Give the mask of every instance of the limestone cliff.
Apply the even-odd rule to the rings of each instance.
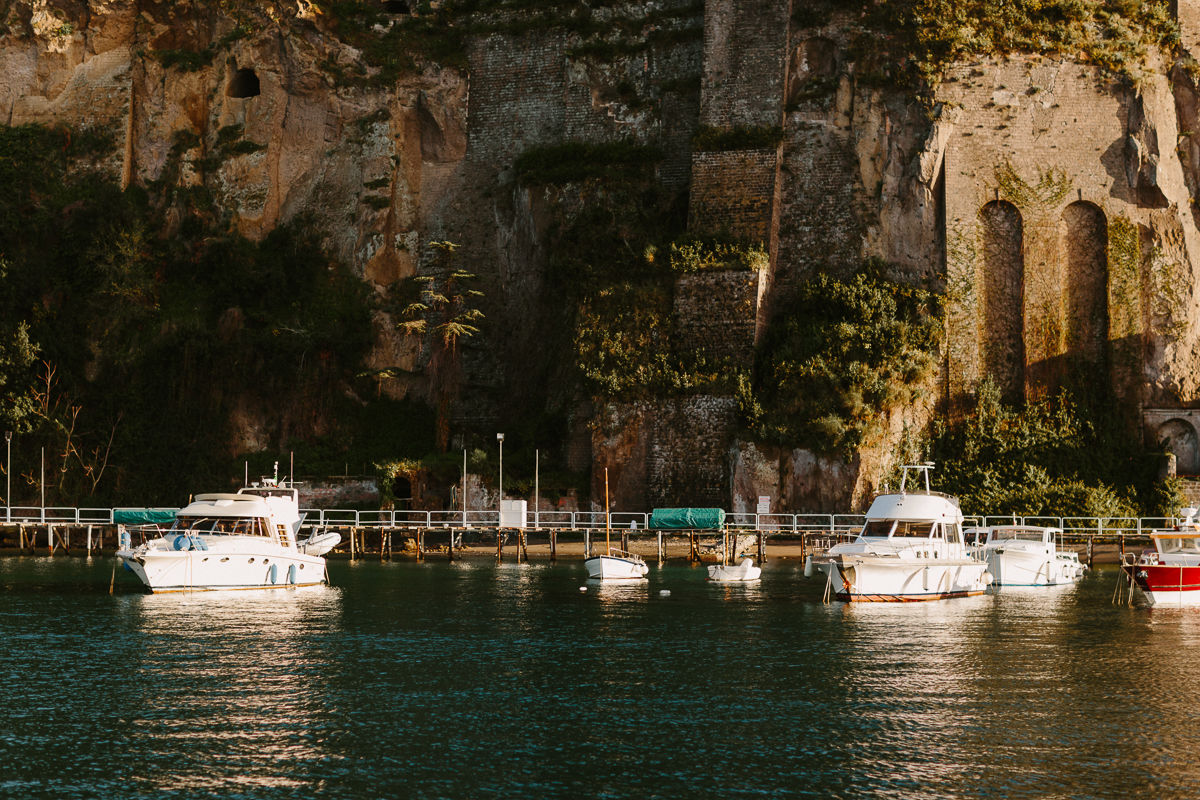
[[[522,407],[552,402],[571,416],[573,466],[607,465],[622,508],[685,503],[751,509],[757,495],[770,494],[775,511],[833,511],[861,505],[895,461],[897,442],[990,374],[1011,396],[1034,396],[1058,385],[1074,359],[1108,359],[1113,387],[1149,424],[1147,435],[1173,434],[1195,473],[1200,470],[1196,430],[1164,411],[1200,402],[1200,230],[1194,204],[1200,185],[1200,93],[1191,53],[1200,23],[1182,2],[1180,52],[1150,53],[1136,83],[1062,54],[1017,54],[954,63],[936,85],[914,92],[866,80],[852,48],[856,11],[802,18],[800,0],[574,3],[567,15],[543,14],[537,4],[491,3],[460,19],[462,62],[414,53],[412,69],[391,72],[350,38],[324,3],[124,0],[13,0],[0,4],[0,114],[8,125],[61,122],[110,130],[123,145],[109,166],[125,184],[205,185],[252,239],[299,215],[315,218],[327,233],[326,246],[379,292],[420,270],[424,243],[448,238],[462,245],[461,258],[487,281],[490,336],[464,356],[468,388],[454,406],[455,424],[490,428]],[[884,436],[849,462],[739,441],[736,404],[730,396],[705,395],[613,405],[556,393],[555,365],[545,365],[557,299],[546,277],[546,237],[556,223],[557,190],[522,185],[512,173],[515,159],[533,146],[621,139],[661,148],[654,183],[689,198],[689,224],[695,229],[723,225],[766,244],[770,264],[751,278],[714,274],[683,278],[674,300],[677,324],[700,350],[746,360],[796,287],[820,271],[852,271],[867,257],[882,259],[896,279],[940,287],[949,299],[943,369],[925,404],[892,413]],[[370,369],[417,372],[429,353],[379,310]],[[697,130],[781,129],[778,145],[693,151]],[[363,41],[421,21],[406,3],[368,3],[380,17]],[[390,376],[381,390],[402,397],[415,379]],[[255,444],[254,420],[242,420],[244,445]]]

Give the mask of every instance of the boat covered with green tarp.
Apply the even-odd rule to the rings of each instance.
[[[662,508],[653,510],[649,523],[649,528],[672,529],[723,529],[725,522],[725,510],[718,508]]]
[[[165,525],[169,526],[174,522],[177,511],[176,509],[148,508],[122,508],[113,510],[113,523],[120,525]]]

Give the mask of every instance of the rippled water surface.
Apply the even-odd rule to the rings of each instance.
[[[113,559],[5,557],[0,566],[0,797],[457,798],[760,796],[798,794],[843,797],[1200,797],[1200,611],[1113,607],[1114,569],[1098,570],[1078,587],[1003,592],[999,595],[912,605],[821,605],[821,583],[805,580],[797,562],[769,563],[758,587],[721,587],[704,582],[704,571],[670,563],[639,586],[585,586],[582,563],[547,564],[330,562],[332,588],[176,595],[143,595],[120,570],[110,596]]]

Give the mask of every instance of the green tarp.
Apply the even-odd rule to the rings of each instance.
[[[724,527],[725,519],[725,510],[717,508],[665,508],[663,509],[654,509],[649,522],[649,528],[663,528],[678,529],[687,528],[710,529],[720,529]]]
[[[113,523],[121,525],[147,525],[151,524],[164,525],[171,525],[175,518],[176,510],[168,509],[123,508],[113,510]]]

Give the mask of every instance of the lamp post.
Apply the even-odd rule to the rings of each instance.
[[[502,526],[503,490],[503,449],[504,433],[497,433],[497,438],[500,450],[499,455],[499,504],[498,529]]]
[[[6,431],[5,434],[7,445],[6,487],[6,492],[5,496],[6,504],[6,522],[11,522],[11,447],[12,431]]]

